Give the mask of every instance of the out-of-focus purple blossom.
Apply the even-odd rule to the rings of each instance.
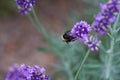
[[[120,1],[118,0],[109,0],[109,2],[105,4],[101,3],[100,5],[101,9],[101,13],[100,11],[95,17],[95,21],[94,19],[93,25],[94,31],[102,35],[106,33],[107,29],[108,30],[111,23],[115,22],[116,18],[116,16],[120,11]]]
[[[92,29],[90,25],[86,22],[84,21],[79,21],[81,22],[77,22],[73,27],[71,30],[71,32],[72,36],[76,38],[78,40],[79,40],[83,41],[84,39],[85,38],[89,36],[90,34],[89,33]]]
[[[120,4],[119,0],[109,0],[108,3],[105,4],[101,3],[100,4],[101,11],[104,13],[104,12],[107,13],[112,14],[110,15],[115,15],[119,13],[120,11]]]
[[[35,0],[15,0],[16,4],[17,4],[18,8],[19,9],[21,14],[27,14],[29,10],[30,12],[35,4]]]
[[[102,34],[102,35],[106,33],[106,29],[107,31],[111,23],[115,21],[116,20],[115,16],[111,15],[108,13],[109,14],[105,13],[98,13],[96,16],[96,18],[93,23],[94,29],[94,30],[100,34]]]
[[[24,64],[23,64],[19,66],[17,65],[15,65],[11,68],[10,69],[7,75],[6,80],[50,80],[50,77],[47,75],[45,75],[45,69],[42,67],[40,67],[36,65],[32,67],[31,66],[27,66]]]
[[[95,37],[91,36],[89,37],[84,40],[84,44],[90,48],[92,52],[93,51],[98,51],[98,45],[99,47],[101,42],[98,37]]]

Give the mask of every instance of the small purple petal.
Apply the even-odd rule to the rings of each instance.
[[[45,68],[42,67],[40,71],[42,73],[46,72],[45,71]]]
[[[103,11],[104,10],[107,8],[107,5],[102,3],[100,3],[100,7]]]
[[[110,22],[112,23],[115,22],[116,18],[115,16],[114,16],[110,18],[109,21]]]

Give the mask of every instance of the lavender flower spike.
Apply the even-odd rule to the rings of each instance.
[[[114,22],[115,22],[116,18],[116,16],[119,12],[120,14],[120,1],[118,0],[109,0],[108,3],[104,4],[102,3],[100,4],[101,12],[99,12],[95,17],[95,21],[94,19],[93,25],[94,31],[102,35],[106,33],[106,32],[109,28],[109,25]]]
[[[98,51],[98,45],[99,47],[101,42],[98,37],[95,37],[91,36],[87,38],[86,38],[84,42],[84,44],[90,48],[92,52],[93,51]]]
[[[50,80],[50,77],[47,75],[45,75],[45,69],[42,67],[40,67],[36,65],[32,67],[31,66],[27,66],[24,64],[23,64],[19,66],[17,64],[15,65],[11,68],[10,69],[7,75],[6,80]]]
[[[89,36],[90,34],[89,33],[92,29],[90,25],[88,24],[86,23],[88,22],[82,21],[78,22],[73,26],[73,28],[71,30],[71,32],[72,36],[76,38],[78,40],[79,40],[83,41],[84,39],[85,38]]]
[[[116,20],[115,16],[105,13],[98,13],[96,16],[96,18],[93,23],[94,28],[95,32],[96,32],[102,35],[105,34],[108,29],[109,29],[110,23],[114,22]]]
[[[33,6],[35,5],[35,0],[15,0],[16,4],[17,4],[18,8],[19,9],[21,14],[27,14],[29,10],[30,11],[31,11]]]
[[[109,0],[108,3],[105,4],[101,3],[100,2],[100,7],[102,12],[108,13],[112,15],[115,15],[119,13],[120,11],[120,1],[118,0]]]

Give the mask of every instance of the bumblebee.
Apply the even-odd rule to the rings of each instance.
[[[70,32],[70,31],[71,30],[67,31],[62,35],[61,34],[61,38],[64,42],[68,43],[76,40],[75,37],[72,36]]]

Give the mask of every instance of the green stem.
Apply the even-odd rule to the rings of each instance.
[[[116,21],[113,26],[114,31],[116,28],[117,30],[118,25],[117,27],[118,22],[119,24],[120,14],[118,14]]]
[[[75,76],[74,80],[77,80],[78,77],[82,68],[82,67],[86,60],[90,52],[90,50],[88,50],[82,62],[81,63],[81,64]]]
[[[115,53],[114,50],[115,45],[116,41],[116,35],[118,34],[117,27],[118,29],[118,25],[120,18],[120,14],[118,14],[116,21],[113,26],[114,27],[110,27],[111,31],[110,29],[110,36],[113,37],[109,40],[111,40],[110,44],[110,48],[106,51],[107,55],[106,56],[106,60],[107,60],[105,64],[106,68],[105,69],[105,79],[108,80],[113,80],[112,73],[113,75],[113,71],[112,71],[114,67],[113,66],[112,64],[113,62],[112,63],[114,55],[113,53]]]
[[[107,56],[107,60],[105,64],[106,66],[105,71],[106,69],[105,73],[106,71],[105,75],[106,73],[105,78],[107,80],[111,80],[112,78],[111,71],[112,73],[111,69],[112,71],[112,62],[114,49],[114,39],[111,39],[111,43],[110,48],[107,52],[108,53]]]
[[[29,13],[28,12],[27,16],[31,23],[35,26],[37,26]]]
[[[33,7],[32,11],[34,19],[34,23],[38,24],[37,25],[36,27],[41,34],[42,32],[42,34],[47,42],[50,44],[50,38],[47,32],[42,26],[39,21],[39,19],[38,19],[35,11]]]
[[[111,71],[113,66],[112,65],[113,54],[114,50],[114,46],[115,42],[114,38],[113,34],[114,36],[113,32],[110,33],[113,33],[111,35],[112,39],[111,37],[110,48],[105,52],[107,53],[106,57],[107,59],[105,60],[107,60],[105,64],[106,65],[105,72],[105,79],[107,80],[111,80],[112,78],[111,72],[113,71]],[[114,32],[114,29],[113,30]]]

